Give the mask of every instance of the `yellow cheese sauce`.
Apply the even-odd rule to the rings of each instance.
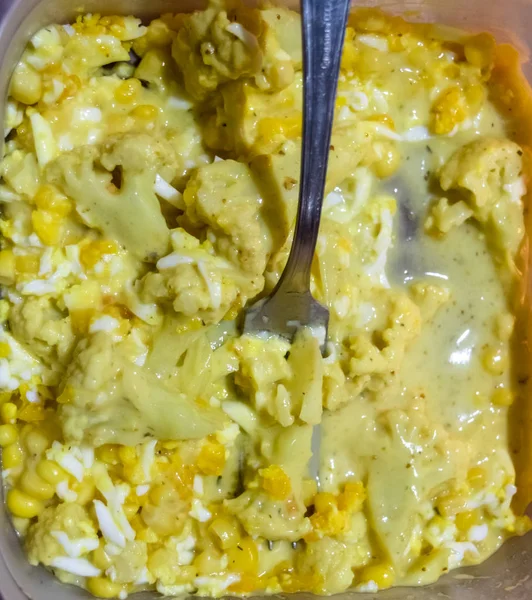
[[[343,54],[321,227],[312,274],[312,292],[331,312],[325,357],[311,331],[302,329],[291,343],[276,337],[239,335],[246,304],[272,291],[287,260],[297,204],[301,142],[302,65],[299,15],[282,8],[252,9],[213,1],[203,12],[162,16],[145,25],[134,17],[83,15],[73,24],[49,26],[33,35],[13,75],[5,118],[5,151],[1,164],[0,439],[6,505],[32,565],[43,565],[63,582],[81,586],[97,597],[122,599],[137,591],[155,590],[166,596],[307,592],[330,594],[350,589],[372,593],[394,585],[427,585],[452,569],[482,562],[510,536],[527,533],[531,522],[512,505],[516,492],[524,504],[529,492],[519,467],[527,451],[508,412],[524,405],[524,380],[515,351],[527,183],[526,119],[519,121],[528,101],[512,48],[497,45],[491,36],[408,22],[373,9],[351,14]],[[308,476],[312,428],[321,426],[320,485]]]

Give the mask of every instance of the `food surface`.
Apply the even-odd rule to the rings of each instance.
[[[522,394],[512,351],[520,275],[519,251],[525,235],[523,213],[527,152],[510,116],[516,101],[503,59],[510,49],[497,46],[491,36],[410,23],[374,10],[360,10],[351,15],[343,53],[323,217],[312,275],[312,292],[332,313],[325,357],[311,331],[301,329],[294,341],[238,335],[245,304],[271,291],[287,260],[297,203],[301,142],[302,65],[299,15],[282,8],[253,9],[211,3],[204,12],[162,16],[145,25],[135,17],[84,15],[71,25],[51,25],[34,34],[13,74],[5,123],[5,151],[0,167],[1,234],[0,267],[0,441],[6,504],[32,564],[46,566],[62,581],[84,587],[97,597],[122,599],[136,591],[152,589],[169,596],[296,592],[330,594],[351,588],[372,592],[392,586],[429,584],[451,569],[484,561],[508,537],[528,531],[530,522],[511,508],[517,479],[511,449],[510,407]],[[320,422],[323,434],[319,490],[308,474],[312,428]]]

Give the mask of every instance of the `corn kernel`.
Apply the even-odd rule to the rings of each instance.
[[[118,455],[121,462],[125,465],[134,465],[137,461],[137,456],[136,449],[133,447],[124,446],[120,446],[118,450]]]
[[[11,355],[11,350],[10,345],[6,342],[0,342],[0,358],[6,358]]]
[[[300,136],[302,131],[302,118],[300,114],[289,116],[283,118],[273,117],[268,117],[261,120],[258,125],[258,133],[260,138],[271,141],[280,136],[290,139]]]
[[[133,103],[136,99],[141,90],[141,84],[139,80],[134,78],[132,78],[122,82],[117,88],[114,95],[116,100],[120,103],[125,104],[129,104]]]
[[[469,530],[473,526],[479,523],[481,519],[480,511],[478,509],[474,510],[471,510],[458,513],[455,518],[455,525],[460,531],[465,532]]]
[[[17,273],[26,274],[34,274],[38,273],[40,266],[40,256],[33,254],[28,254],[26,255],[20,255],[15,257],[15,267]]]
[[[325,492],[321,492],[315,495],[314,502],[315,511],[321,513],[326,513],[332,510],[337,507],[337,502],[336,497],[331,493]]]
[[[503,348],[492,346],[487,346],[484,350],[482,357],[482,363],[485,370],[489,373],[493,375],[499,376],[503,374],[507,368],[508,364],[508,358],[506,353]]]
[[[86,477],[80,482],[74,482],[71,489],[77,494],[76,502],[81,505],[84,506],[90,502],[95,498],[96,488],[92,478]]]
[[[4,448],[5,447],[15,443],[18,438],[18,432],[16,427],[12,424],[4,424],[0,426],[0,447]]]
[[[468,471],[467,478],[470,486],[474,489],[478,490],[482,489],[486,486],[487,482],[487,475],[486,470],[482,467],[477,466],[472,468]]]
[[[400,154],[395,144],[391,141],[383,141],[375,144],[374,147],[376,151],[376,158],[371,165],[371,167],[376,176],[380,178],[384,178],[389,177],[395,173],[399,167],[400,163]]]
[[[39,476],[47,482],[53,485],[56,485],[62,481],[66,481],[68,479],[68,475],[58,464],[53,461],[46,459],[39,461],[36,467],[36,471]]]
[[[510,390],[503,388],[497,388],[492,395],[491,400],[494,405],[503,407],[507,407],[512,405],[514,401],[514,394]]]
[[[227,554],[229,561],[229,569],[234,572],[241,573],[257,574],[258,566],[258,549],[251,537],[246,537],[241,539],[237,546],[229,549]]]
[[[140,507],[139,504],[131,503],[125,503],[123,507],[124,512],[128,520],[132,519],[138,512]]]
[[[447,494],[438,499],[436,506],[438,513],[444,517],[454,516],[460,512],[467,510],[467,499],[460,495]]]
[[[33,229],[44,245],[51,246],[58,245],[61,239],[62,228],[61,227],[61,220],[56,214],[40,210],[36,210],[32,212],[32,219]]]
[[[24,104],[29,105],[35,104],[40,100],[42,93],[42,80],[40,74],[28,64],[20,62],[15,69],[10,86],[10,95],[16,100]]]
[[[110,567],[114,563],[101,545],[99,547],[92,551],[90,561],[99,569],[104,571]]]
[[[15,258],[11,249],[5,249],[0,251],[0,283],[7,285],[13,283],[15,276]]]
[[[444,135],[450,133],[456,125],[464,121],[467,116],[462,90],[458,87],[453,87],[443,91],[434,102],[431,108],[431,118],[430,127],[432,132],[438,135]]]
[[[261,578],[255,575],[244,573],[242,573],[239,581],[233,584],[228,588],[230,592],[240,594],[245,594],[253,592],[262,589],[268,586],[263,586]]]
[[[516,535],[521,536],[527,533],[532,530],[532,520],[526,515],[522,516],[516,517],[515,526],[515,531]]]
[[[214,549],[209,549],[202,552],[197,556],[195,558],[193,563],[199,575],[208,575],[216,573],[220,571],[222,567],[221,567],[223,555]]]
[[[495,56],[495,50],[496,44],[493,36],[487,33],[481,33],[470,38],[464,45],[464,52],[466,60],[471,64],[483,70],[489,70],[493,63]]]
[[[12,424],[16,422],[18,410],[16,405],[11,402],[5,402],[0,408],[0,417],[4,423],[12,423]]]
[[[29,422],[41,421],[45,419],[44,405],[41,403],[27,403],[18,411],[18,419],[22,421]]]
[[[43,185],[38,190],[33,200],[37,207],[42,210],[64,217],[71,213],[73,206],[71,201],[66,197],[61,194],[50,185]]]
[[[140,105],[133,109],[131,115],[136,118],[143,121],[154,121],[157,117],[159,112],[156,106],[150,105]]]
[[[365,489],[362,482],[347,482],[342,493],[338,497],[338,509],[350,512],[357,512],[361,510],[366,497]]]
[[[17,489],[10,489],[7,494],[7,504],[8,508],[13,515],[19,517],[31,519],[37,516],[44,510],[44,506],[40,501]]]
[[[222,516],[214,519],[209,526],[209,531],[213,534],[218,545],[224,550],[236,546],[240,539],[240,532],[237,524],[234,519],[228,517]]]
[[[118,252],[118,248],[115,242],[107,240],[95,240],[82,247],[80,251],[80,262],[88,269],[93,268],[101,259],[105,254],[115,254]]]
[[[2,449],[2,465],[4,469],[10,469],[18,467],[22,465],[24,460],[24,454],[21,448],[16,442]]]
[[[91,577],[86,580],[86,589],[94,596],[101,598],[117,598],[124,589],[124,586],[109,579],[105,577]]]
[[[115,465],[119,464],[118,446],[107,444],[101,446],[97,448],[95,453],[98,460],[110,465]]]
[[[362,570],[359,581],[362,583],[367,583],[371,581],[375,582],[379,589],[386,589],[392,586],[395,581],[395,574],[392,566],[386,563],[378,563],[380,564],[369,565]]]
[[[262,479],[262,486],[266,493],[275,499],[284,500],[290,496],[291,492],[291,483],[290,479],[283,469],[278,465],[270,465],[269,467],[259,470],[259,474]]]
[[[207,475],[222,475],[225,464],[225,449],[223,445],[218,442],[206,442],[202,447],[198,456],[197,465],[201,472]]]
[[[26,470],[21,476],[18,482],[18,486],[22,489],[21,490],[30,496],[39,500],[49,500],[55,495],[55,488],[43,479],[33,470]]]
[[[42,454],[50,447],[51,441],[48,435],[41,429],[34,428],[30,430],[24,438],[24,444],[29,453],[37,456]]]

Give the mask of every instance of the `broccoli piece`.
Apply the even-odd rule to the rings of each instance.
[[[524,227],[521,198],[526,191],[522,178],[523,163],[522,159],[523,151],[518,145],[510,141],[490,138],[482,138],[465,145],[454,153],[440,171],[440,184],[444,191],[452,190],[458,192],[459,200],[452,204],[450,199],[445,203],[440,203],[432,216],[435,225],[442,221],[444,228],[447,222],[462,222],[470,216],[480,223],[485,224],[487,233],[498,253],[511,263],[518,249],[524,234]],[[456,204],[461,207],[455,219],[446,219],[447,214]]]
[[[99,148],[92,146],[81,147],[62,155],[47,168],[47,179],[74,200],[78,213],[88,226],[100,230],[105,236],[116,240],[137,258],[147,262],[154,262],[168,251],[169,243],[169,231],[154,190],[155,178],[157,174],[169,179],[175,162],[175,153],[169,144],[145,134],[126,134],[113,137]],[[113,174],[119,176],[118,186],[113,183]]]

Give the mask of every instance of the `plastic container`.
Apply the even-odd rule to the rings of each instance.
[[[29,37],[42,26],[54,22],[67,23],[79,12],[97,12],[105,14],[132,14],[146,18],[166,12],[188,11],[202,6],[202,1],[182,0],[0,0],[0,111],[2,115],[10,74]],[[452,572],[430,586],[422,588],[396,588],[378,593],[378,600],[532,600],[532,533],[526,536],[509,540],[495,555],[481,565]],[[528,62],[532,41],[532,0],[380,0],[357,0],[356,6],[379,6],[388,11],[403,15],[410,20],[442,23],[473,31],[484,30],[491,31],[499,41],[509,41],[521,51],[525,76],[532,82],[532,63]],[[61,584],[44,569],[31,567],[27,561],[7,515],[0,501],[0,597],[4,600],[71,600],[82,597],[89,598],[89,594],[77,588]],[[532,337],[527,335],[532,319],[527,318],[531,302],[527,301],[532,282],[527,275],[523,289],[524,309],[521,324],[524,339]],[[532,439],[532,411],[525,410],[520,421]],[[337,597],[368,599],[376,595],[345,592]],[[135,595],[135,600],[147,600],[159,595],[148,593]],[[525,442],[521,453],[532,457],[528,450],[532,444]],[[297,1],[285,0],[284,4],[292,8],[297,7]],[[297,599],[310,598],[311,594],[298,594]],[[528,118],[523,128],[532,131]],[[528,354],[526,343],[522,350]],[[530,251],[526,243],[523,251]],[[525,262],[530,263],[530,252]],[[527,227],[530,236],[532,228]]]

